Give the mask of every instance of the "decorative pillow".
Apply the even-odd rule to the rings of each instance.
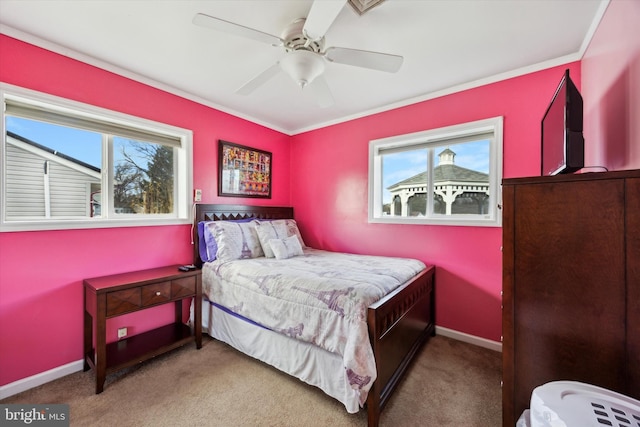
[[[272,224],[272,221],[258,221],[254,221],[256,229],[257,234],[264,253],[267,258],[274,258],[275,256],[271,247],[269,243],[271,239],[282,239],[288,237],[286,230],[284,227],[279,226]]]
[[[197,226],[199,241],[199,249],[200,257],[203,262],[211,262],[216,259],[217,249],[218,247],[214,236],[213,236],[211,228],[206,225],[216,222],[224,222],[222,221],[200,221]],[[246,219],[230,220],[225,222],[240,222],[238,223],[250,222],[254,220],[253,218],[244,218]]]
[[[225,261],[247,258],[255,258],[265,256],[260,244],[254,224],[250,222],[213,221],[205,226],[214,238],[217,245],[216,258]]]
[[[264,220],[254,220],[253,222],[255,225],[259,240],[266,257],[271,258],[275,256],[269,242],[273,239],[283,239],[292,236],[296,236],[301,247],[305,247],[304,241],[303,241],[295,220],[291,219],[283,219],[281,220],[272,220],[268,221]]]
[[[297,236],[293,235],[284,239],[272,239],[268,242],[274,254],[276,259],[286,259],[295,256],[304,255],[302,247]]]

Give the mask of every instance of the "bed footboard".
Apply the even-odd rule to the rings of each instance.
[[[377,378],[370,391],[367,399],[368,421],[369,427],[378,427],[381,412],[417,352],[430,336],[435,335],[435,306],[434,279],[435,267],[430,266],[414,278],[411,282],[407,283],[368,308],[368,328],[377,368]]]

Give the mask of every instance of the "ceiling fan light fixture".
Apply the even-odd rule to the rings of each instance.
[[[319,54],[304,50],[295,50],[288,53],[280,62],[280,66],[285,73],[286,73],[302,88],[313,82],[313,80],[324,72],[325,66],[323,58]]]

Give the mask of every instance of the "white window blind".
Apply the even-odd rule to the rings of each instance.
[[[134,127],[130,124],[124,124],[114,121],[110,121],[88,114],[81,114],[76,111],[71,111],[57,106],[41,104],[8,97],[5,100],[5,113],[14,116],[47,122],[76,128],[80,129],[121,136],[141,141],[150,141],[173,147],[181,147],[181,139],[174,136],[165,134],[152,130],[139,127]]]

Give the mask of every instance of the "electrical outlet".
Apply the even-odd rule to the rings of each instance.
[[[127,327],[121,327],[123,328],[118,328],[117,334],[119,339],[123,338],[127,336]]]
[[[196,202],[200,202],[202,199],[202,190],[200,189],[195,189],[194,194],[194,201]]]

